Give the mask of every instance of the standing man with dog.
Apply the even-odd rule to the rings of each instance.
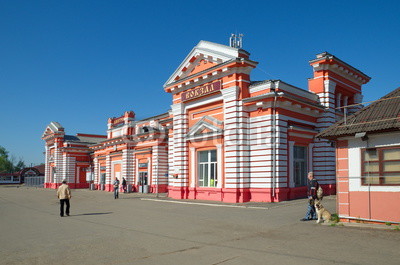
[[[66,209],[65,212],[68,217],[70,213],[70,206],[71,192],[66,180],[63,180],[57,191],[57,196],[60,201],[60,216],[63,217],[64,215],[64,204],[66,205]]]
[[[300,219],[301,221],[316,220],[317,220],[316,212],[314,204],[314,200],[317,199],[317,192],[319,185],[317,181],[314,177],[314,173],[313,172],[309,172],[307,177],[308,179],[307,183],[307,187],[308,205],[306,214],[304,218]]]

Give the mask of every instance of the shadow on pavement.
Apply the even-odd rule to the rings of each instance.
[[[103,213],[86,213],[82,214],[70,215],[71,216],[78,216],[93,215],[102,215],[107,214],[111,214],[114,212],[105,212]]]

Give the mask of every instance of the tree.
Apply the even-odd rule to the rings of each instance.
[[[0,157],[3,157],[8,158],[8,152],[4,147],[0,146]]]
[[[24,163],[21,158],[16,164],[16,159],[13,157],[9,158],[8,153],[9,153],[4,147],[0,146],[0,172],[7,173],[13,173],[21,170],[26,167]]]
[[[7,156],[1,155],[0,158],[0,172],[11,173],[13,172],[13,164],[9,161]]]
[[[14,166],[14,170],[15,172],[20,171],[26,167],[25,162],[20,159],[16,165]]]

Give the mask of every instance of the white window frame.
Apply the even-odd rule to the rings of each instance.
[[[300,187],[305,186],[307,185],[307,181],[308,165],[309,167],[308,162],[309,157],[308,154],[309,150],[308,150],[307,146],[295,145],[293,147],[293,181],[295,185],[295,187]],[[304,171],[302,175],[304,183],[296,184],[296,170],[295,163],[298,162],[303,162],[304,164]],[[299,147],[304,148],[305,153],[304,154],[304,158],[296,158],[295,155],[295,149]]]
[[[217,156],[218,154],[217,149],[210,149],[212,150],[199,151],[197,152],[198,158],[198,180],[197,182],[199,187],[208,187],[213,188],[218,186],[218,164],[217,160],[218,160]],[[207,161],[203,162],[200,162],[200,154],[206,152],[207,152]],[[211,161],[212,153],[213,152],[215,152],[215,161]],[[214,176],[214,183],[211,178],[212,174],[211,174],[213,170]],[[206,183],[204,183],[205,179],[204,176],[207,176]],[[204,173],[203,175],[200,173]]]

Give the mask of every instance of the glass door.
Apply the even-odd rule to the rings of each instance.
[[[139,172],[139,192],[144,193],[148,193],[148,172]]]
[[[294,159],[293,163],[294,163],[293,167],[294,171],[294,177],[295,187],[307,186],[307,148],[304,146],[294,146]]]

